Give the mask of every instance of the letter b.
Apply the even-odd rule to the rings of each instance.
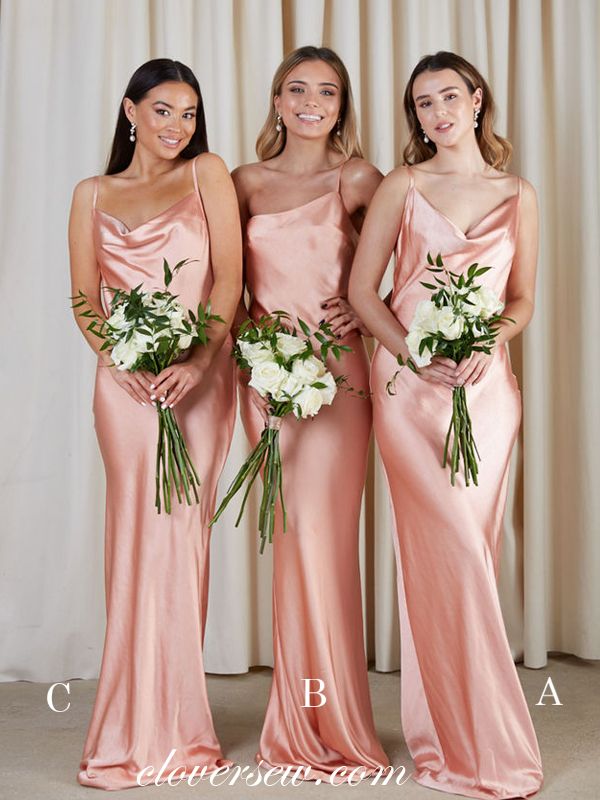
[[[327,702],[326,697],[322,690],[324,689],[325,683],[320,679],[314,678],[304,678],[303,680],[305,684],[305,702],[302,707],[321,707]],[[314,704],[310,702],[310,695],[318,695],[320,699],[320,702]],[[318,685],[318,689],[311,691],[309,687],[311,681],[315,681]]]

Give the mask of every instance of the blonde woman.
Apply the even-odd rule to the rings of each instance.
[[[371,423],[371,402],[340,391],[332,406],[323,408],[313,421],[300,422],[286,417],[281,432],[288,530],[283,534],[280,519],[274,539],[273,609],[274,659],[273,681],[257,759],[273,766],[305,767],[305,778],[343,780],[345,769],[364,768],[366,774],[388,763],[376,736],[371,709],[364,645],[358,551],[359,516]],[[290,54],[277,69],[272,86],[269,115],[256,143],[259,162],[238,168],[234,173],[245,237],[245,275],[251,305],[240,310],[238,322],[249,314],[254,319],[280,308],[316,327],[322,319],[329,321],[340,342],[353,350],[327,366],[337,375],[344,374],[355,389],[368,389],[368,359],[360,336],[368,334],[346,299],[350,269],[362,220],[382,176],[361,154],[348,75],[338,56],[327,48],[303,47]],[[252,388],[242,387],[241,410],[250,443],[257,443],[264,426],[264,406]]]
[[[493,131],[494,102],[488,85],[474,66],[452,52],[423,57],[412,73],[403,99],[411,137],[404,155],[408,166],[395,169],[382,183],[369,211],[354,265],[349,296],[380,343],[373,360],[371,378],[376,436],[385,466],[395,511],[399,594],[402,629],[402,720],[405,737],[416,766],[415,780],[425,786],[474,798],[517,798],[537,793],[543,778],[535,733],[507,641],[495,584],[510,457],[521,419],[520,395],[504,344],[525,328],[533,312],[537,251],[537,212],[535,192],[527,182],[505,171],[511,146]],[[464,272],[474,261],[494,267],[481,280],[506,302],[505,314],[515,321],[502,324],[491,356],[479,351],[459,364],[438,356],[417,374],[406,368],[399,373],[393,398],[386,393],[386,384],[398,367],[396,356],[408,357],[405,337],[418,301],[429,299],[431,291],[420,284],[432,279],[427,269],[427,252],[441,253],[449,270]],[[451,485],[448,472],[441,465],[441,454],[452,405],[452,388],[465,384],[473,427],[481,457],[479,486]],[[397,255],[391,306],[387,309],[376,292],[394,247]]]

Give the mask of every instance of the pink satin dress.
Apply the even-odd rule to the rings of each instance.
[[[340,390],[331,406],[324,406],[315,418],[302,421],[289,417],[284,420],[280,435],[287,522],[285,534],[279,517],[273,540],[273,621],[274,667],[272,684],[257,759],[278,767],[311,767],[307,779],[327,779],[337,768],[362,766],[369,772],[388,763],[375,732],[370,699],[364,640],[358,550],[359,517],[372,419],[371,403]],[[339,192],[339,188],[289,211],[251,216],[246,230],[246,281],[252,298],[250,314],[253,319],[280,309],[304,320],[314,331],[325,314],[320,303],[335,296],[347,296],[348,282],[357,236]],[[339,343],[353,347],[339,362],[330,355],[327,366],[336,375],[345,375],[353,388],[368,390],[368,359],[360,335],[353,331]],[[256,445],[264,427],[264,420],[252,402],[249,390],[241,388],[242,419],[251,444]],[[313,692],[321,686],[316,679],[323,682],[324,705],[316,693],[308,698],[313,707],[305,707],[305,685]]]
[[[230,445],[235,417],[235,377],[229,337],[215,358],[201,386],[189,392],[174,410],[201,481],[199,504],[189,507],[174,500],[171,515],[157,513],[154,505],[157,414],[152,405],[143,407],[128,396],[104,367],[98,366],[94,402],[95,425],[106,473],[105,579],[107,623],[103,656],[95,703],[78,776],[79,783],[110,790],[136,786],[137,772],[152,765],[155,775],[145,774],[144,781],[151,781],[173,749],[177,749],[165,774],[178,767],[215,769],[230,762],[224,760],[215,733],[207,697],[202,651],[207,606],[209,566],[209,524],[214,508],[217,483]],[[206,304],[213,282],[208,228],[193,162],[189,163],[191,194],[140,226],[128,231],[124,223],[96,207],[98,180],[94,197],[94,230],[96,254],[103,286],[129,289],[141,283],[146,289],[163,288],[163,256],[172,265],[185,258],[197,259],[180,270],[169,287],[185,307],[195,309],[200,301]]]
[[[467,399],[477,445],[481,455],[479,485],[466,487],[461,474],[452,488],[448,469],[440,465],[452,407],[452,390],[440,384],[427,383],[404,367],[396,380],[396,396],[386,394],[386,383],[398,368],[396,360],[383,346],[377,347],[371,370],[375,433],[385,467],[395,513],[399,601],[402,643],[401,686],[403,731],[416,767],[413,779],[427,787],[475,798],[513,798],[534,795],[542,783],[541,761],[536,736],[507,641],[496,584],[510,455],[518,432],[521,413],[520,393],[504,347],[500,347],[484,380],[467,388]],[[419,192],[412,172],[398,239],[391,310],[407,330],[418,302],[432,295],[419,281],[432,281],[426,269],[426,252],[441,253],[448,269],[463,273],[474,262],[494,267],[480,279],[504,298],[516,244],[521,189],[487,214],[465,234]]]

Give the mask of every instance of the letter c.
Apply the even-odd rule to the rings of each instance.
[[[68,694],[70,694],[70,687],[69,683],[54,683],[49,689],[47,695],[47,702],[51,710],[57,713],[63,713],[67,711],[70,707],[70,700],[65,709],[58,709],[54,707],[53,700],[53,691],[57,686],[61,686],[65,688]]]

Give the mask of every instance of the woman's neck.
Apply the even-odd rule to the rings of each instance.
[[[328,139],[310,140],[301,139],[298,137],[292,136],[287,139],[285,147],[278,157],[278,164],[282,170],[298,176],[309,175],[330,169],[342,160],[342,155],[333,150],[329,145]]]

